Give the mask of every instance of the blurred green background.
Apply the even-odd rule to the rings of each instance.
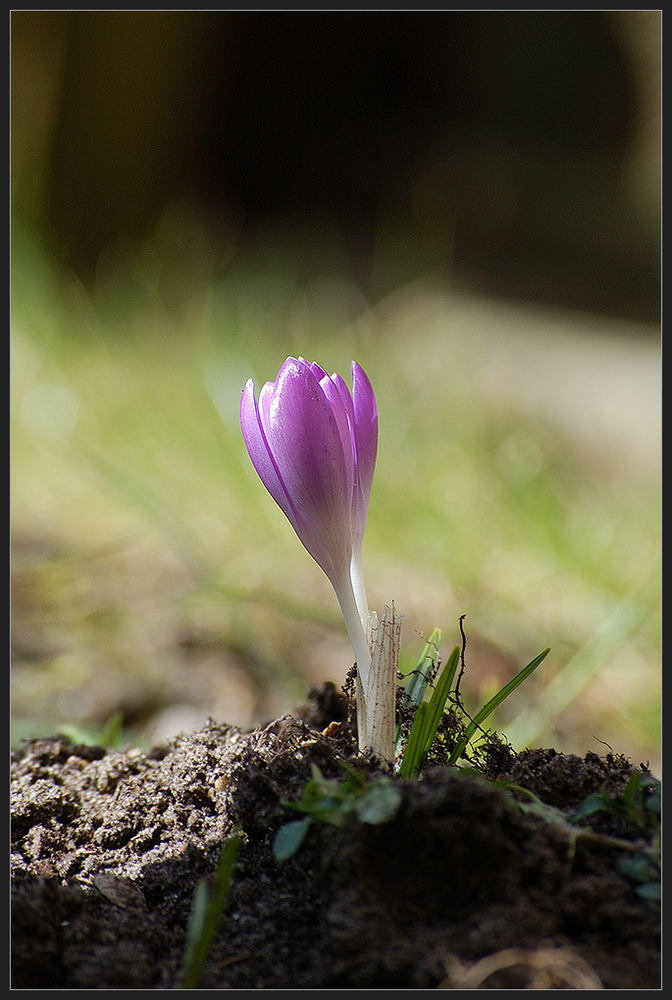
[[[245,379],[271,380],[287,354],[301,354],[345,375],[354,356],[367,370],[379,402],[381,444],[363,556],[371,606],[394,600],[405,617],[401,666],[410,670],[434,625],[444,630],[444,657],[459,640],[458,617],[466,613],[467,667],[462,690],[473,708],[548,644],[553,650],[541,669],[501,710],[494,722],[517,747],[536,744],[574,752],[614,750],[658,766],[660,683],[660,12],[13,12],[11,16],[12,100],[11,517],[12,549],[12,738],[60,730],[153,742],[212,717],[247,727],[290,710],[312,682],[342,681],[352,657],[331,589],[255,476],[241,439],[237,405]]]

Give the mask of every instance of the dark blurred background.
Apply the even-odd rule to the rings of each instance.
[[[660,116],[660,11],[302,12],[236,11],[13,11],[11,15],[12,125],[12,200],[14,217],[45,238],[54,260],[87,285],[138,241],[164,238],[164,253],[174,261],[176,284],[165,295],[178,295],[186,245],[204,242],[222,269],[251,247],[294,258],[306,273],[340,270],[374,299],[425,274],[477,292],[534,300],[651,322],[659,316]]]

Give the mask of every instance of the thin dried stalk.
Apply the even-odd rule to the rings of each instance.
[[[358,739],[360,750],[368,747],[388,761],[393,761],[395,748],[395,722],[396,676],[398,665],[402,621],[393,604],[384,608],[382,618],[379,622],[376,613],[371,611],[367,633],[371,654],[371,664],[365,688],[358,679],[357,694]]]

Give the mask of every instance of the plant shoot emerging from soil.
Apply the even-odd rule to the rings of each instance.
[[[375,395],[366,374],[356,362],[351,364],[352,393],[339,374],[328,375],[317,363],[289,356],[280,368],[275,382],[265,382],[256,399],[253,379],[249,379],[242,392],[240,415],[243,436],[251,461],[269,493],[287,516],[301,542],[329,578],[339,602],[356,659],[358,679],[357,696],[358,736],[360,748],[367,746],[391,761],[394,754],[394,704],[400,625],[393,607],[385,609],[381,622],[369,611],[362,568],[362,546],[377,453],[378,419]]]

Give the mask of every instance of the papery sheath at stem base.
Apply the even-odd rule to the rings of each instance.
[[[393,761],[395,752],[395,735],[396,677],[398,666],[402,621],[393,604],[384,608],[382,617],[379,622],[374,611],[370,613],[368,635],[371,653],[371,662],[366,683],[362,684],[358,676],[357,687],[357,710],[358,744],[360,750],[369,747],[386,760]]]

